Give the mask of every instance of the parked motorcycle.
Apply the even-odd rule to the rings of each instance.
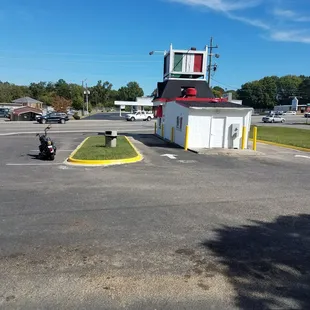
[[[47,136],[47,132],[51,127],[52,126],[47,126],[44,131],[44,135],[37,134],[36,136],[39,136],[40,143],[39,148],[40,154],[39,152],[39,157],[40,159],[49,160],[54,160],[56,155],[56,150],[57,150],[56,146],[50,137]]]

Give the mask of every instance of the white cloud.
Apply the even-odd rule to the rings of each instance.
[[[267,30],[270,29],[270,25],[265,22],[261,20],[256,19],[252,19],[238,15],[236,15],[229,13],[224,14],[229,17],[231,19],[237,20],[246,24],[259,28]]]
[[[293,30],[289,31],[272,31],[270,34],[270,38],[275,41],[286,42],[290,42],[303,43],[310,44],[310,38],[309,31],[305,30]]]
[[[259,28],[265,31],[265,35],[262,36],[273,41],[290,42],[296,42],[310,44],[310,29],[298,29],[296,25],[301,22],[310,22],[310,16],[304,16],[294,11],[281,8],[275,8],[271,13],[269,7],[281,3],[282,8],[287,2],[284,0],[167,0],[165,1],[176,2],[187,5],[194,6],[204,7],[208,9],[222,14],[228,18],[239,21],[248,25]],[[266,13],[264,17],[265,21],[262,19],[257,19],[250,17],[247,13],[247,9],[258,7],[262,5]],[[240,12],[242,9],[242,15]]]
[[[291,10],[288,10],[277,8],[275,10],[274,8],[273,14],[277,17],[281,18],[282,19],[290,20],[294,22],[306,22],[310,21],[310,17],[306,16],[304,16],[296,12]]]
[[[182,3],[182,4],[196,6],[196,5],[203,6],[207,8],[215,11],[219,11],[226,12],[240,10],[257,6],[262,1],[260,0],[170,0],[170,1]]]

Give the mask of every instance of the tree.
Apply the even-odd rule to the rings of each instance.
[[[72,107],[77,110],[79,110],[83,108],[84,99],[83,96],[83,90],[82,86],[75,84],[70,84],[69,86],[72,103]]]
[[[269,103],[266,103],[266,97],[260,84],[259,81],[253,81],[255,82],[251,82],[244,84],[237,92],[239,100],[243,100],[243,104],[257,109],[262,109],[267,107]]]
[[[52,105],[53,107],[56,112],[62,112],[66,113],[68,108],[69,107],[70,107],[72,103],[71,100],[61,97],[57,95],[53,97]]]
[[[142,88],[141,88],[137,82],[129,82],[127,85],[129,100],[130,101],[135,101],[137,97],[141,97],[144,96],[144,92]]]
[[[310,101],[310,77],[306,77],[308,78],[305,78],[299,86],[299,92],[301,96],[305,99]]]
[[[300,94],[301,90],[300,86],[305,78],[304,76],[287,75],[282,77],[272,76],[268,76],[256,81],[246,83],[237,91],[237,95],[239,99],[243,100],[244,104],[258,109],[272,109],[276,105],[278,101]]]
[[[106,81],[104,83],[100,80],[96,83],[98,84],[90,89],[91,92],[90,101],[93,106],[108,106],[110,102],[111,91],[113,86],[110,82]]]
[[[215,98],[221,98],[222,96],[222,95],[221,91],[218,90],[213,88],[212,91],[213,94]]]
[[[303,81],[303,78],[299,76],[291,75],[287,75],[279,78],[277,83],[278,89],[278,93],[281,97],[282,99],[286,99],[290,97],[290,96],[294,96],[298,95],[298,91],[300,86]]]
[[[61,79],[55,83],[55,94],[59,96],[67,99],[71,99],[70,87],[69,84],[67,84],[65,80]]]
[[[124,101],[128,101],[129,99],[128,88],[126,87],[121,87],[118,91],[118,96],[119,100]]]
[[[119,94],[119,99],[125,101],[135,101],[137,97],[142,97],[144,94],[143,90],[139,85],[137,82],[130,82],[125,86],[127,87],[122,87],[118,90]]]
[[[212,91],[215,97],[221,98],[225,91],[224,89],[219,86],[216,86],[212,88]]]
[[[40,82],[38,83],[31,83],[29,87],[29,88],[31,95],[32,98],[39,100],[39,98],[47,94],[46,86],[46,82]]]

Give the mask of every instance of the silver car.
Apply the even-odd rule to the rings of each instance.
[[[262,121],[265,123],[284,123],[285,121],[285,120],[282,116],[278,115],[269,115],[264,117],[263,116]]]

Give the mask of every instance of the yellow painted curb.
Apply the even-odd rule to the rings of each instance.
[[[129,158],[120,159],[112,160],[87,160],[77,159],[73,158],[74,156],[77,152],[90,137],[86,138],[70,155],[68,158],[68,162],[79,165],[111,165],[124,164],[133,163],[141,161],[143,157],[137,149],[131,142],[128,138],[129,137],[125,136],[126,139],[130,145],[134,150],[136,152],[137,156]]]
[[[256,141],[260,143],[267,144],[277,146],[285,148],[297,150],[306,152],[310,152],[310,149],[301,147],[294,146],[290,145],[282,144],[274,142],[267,141],[263,140],[258,140]],[[253,140],[251,137],[249,140],[253,141]]]

